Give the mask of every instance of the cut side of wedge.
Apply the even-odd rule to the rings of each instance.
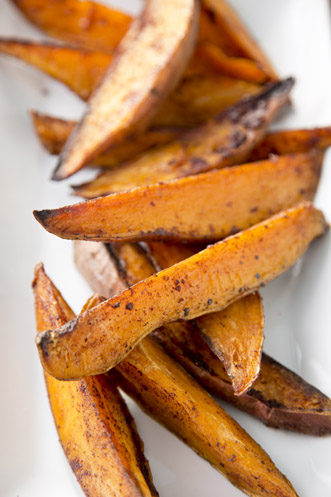
[[[303,200],[312,200],[318,184],[321,167],[321,158],[319,152],[311,152],[306,155],[301,154],[281,157],[184,178],[99,198],[53,210],[36,211],[34,215],[46,230],[62,238],[117,242],[149,240],[216,241],[247,228],[264,219]]]

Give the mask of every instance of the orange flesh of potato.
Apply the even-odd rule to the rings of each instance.
[[[151,336],[205,388],[214,395],[218,396],[242,410],[254,416],[269,426],[315,435],[331,434],[331,400],[321,392],[294,373],[266,355],[262,354],[260,373],[254,384],[254,388],[239,396],[234,395],[233,386],[222,364],[202,339],[195,326],[188,322],[176,322],[153,331]],[[143,244],[124,244],[117,246],[110,246],[96,242],[87,242],[77,241],[75,245],[75,263],[93,290],[108,298],[124,290],[129,285],[133,285],[137,281],[149,277],[155,269]],[[149,246],[158,246],[158,262],[162,255],[172,253],[178,258],[178,247],[154,242]],[[192,249],[186,245],[179,247],[186,258],[192,255]],[[157,254],[154,249],[153,258]]]
[[[262,140],[269,124],[286,101],[293,84],[293,80],[289,79],[283,82],[273,84],[258,94],[242,100],[218,115],[215,119],[197,128],[187,131],[171,142],[123,164],[119,168],[103,173],[98,179],[77,188],[78,193],[88,198],[117,191],[125,191],[137,186],[141,186],[208,171],[215,168],[219,169],[244,162],[250,154],[255,145]]]
[[[289,481],[280,473],[266,454],[228,414],[177,364],[149,337],[146,337],[116,369],[120,374],[120,386],[141,405],[145,411],[187,443],[201,456],[208,460],[216,469],[220,471],[236,486],[248,495],[253,496],[277,495],[285,497],[297,495]]]
[[[79,46],[86,49],[107,52],[112,52],[117,46],[129,28],[132,18],[125,14],[100,4],[91,1],[63,0],[56,0],[56,2],[45,2],[45,0],[12,0],[29,21],[48,35],[52,37],[58,38],[68,43]]]
[[[100,82],[104,74],[112,59],[111,55],[106,54],[99,52],[92,52],[84,50],[80,50],[67,46],[53,45],[49,43],[39,43],[27,41],[11,39],[0,39],[0,52],[16,57],[27,63],[31,64],[66,85],[83,99],[87,99]]]
[[[245,295],[255,291],[291,267],[304,252],[314,238],[323,234],[327,227],[323,214],[309,203],[303,203],[293,208],[286,210],[251,228],[214,245],[195,255],[138,283],[131,288],[108,300],[60,328],[46,331],[37,336],[36,342],[43,366],[51,374],[60,379],[76,379],[92,374],[96,374],[107,371],[120,362],[142,338],[160,326],[182,319],[190,320],[211,312],[219,311]]]
[[[145,130],[165,98],[176,85],[183,72],[195,46],[198,24],[198,3],[194,0],[148,0],[141,16],[134,21],[118,47],[111,65],[100,84],[89,100],[89,108],[67,143],[53,178],[59,180],[71,175],[112,144],[120,142],[135,132]],[[144,54],[142,60],[137,60],[137,53]]]
[[[138,497],[159,495],[154,487],[148,464],[143,453],[143,444],[136,430],[135,424],[124,402],[115,386],[100,376],[86,378],[77,382],[62,382],[45,373],[45,378],[50,405],[61,443],[69,463],[86,495],[95,495],[102,497],[134,496]],[[38,332],[50,326],[60,326],[75,316],[45,273],[43,267],[40,265],[36,267],[34,283],[35,305]]]
[[[172,240],[195,241],[212,240],[216,241],[247,228],[281,210],[289,207],[303,200],[311,200],[314,196],[320,175],[321,163],[319,151],[310,153],[279,157],[271,160],[243,165],[179,179],[168,183],[158,184],[91,200],[52,210],[35,211],[34,215],[46,230],[62,238],[120,242],[125,241],[154,240]]]

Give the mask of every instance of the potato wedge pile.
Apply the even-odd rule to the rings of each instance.
[[[31,110],[33,126],[45,150],[61,157],[51,179],[60,180],[70,177],[84,167],[98,168],[95,178],[71,189],[85,201],[59,208],[33,211],[36,219],[49,233],[74,241],[75,264],[95,293],[76,317],[40,264],[36,266],[33,285],[37,328],[36,346],[43,366],[50,405],[63,449],[85,495],[92,497],[158,496],[141,439],[120,390],[133,398],[143,410],[176,435],[247,495],[293,497],[298,493],[265,452],[212,397],[220,397],[272,427],[313,435],[331,435],[331,401],[321,392],[263,352],[264,326],[263,302],[259,290],[293,266],[313,241],[329,229],[323,214],[313,203],[320,179],[325,150],[331,145],[331,128],[268,131],[278,114],[289,107],[294,78],[281,79],[234,11],[222,0],[146,0],[142,11],[136,18],[94,2],[83,0],[11,0],[28,21],[44,33],[62,43],[0,38],[0,53],[19,58],[61,82],[88,103],[86,111],[78,123]]]

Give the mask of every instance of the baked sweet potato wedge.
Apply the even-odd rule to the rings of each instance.
[[[79,50],[69,46],[62,46],[44,42],[40,43],[23,40],[2,38],[0,41],[0,52],[17,58],[32,65],[47,74],[63,83],[80,97],[85,100],[88,99],[92,91],[97,87],[112,59],[112,55],[99,52],[95,52],[79,49]]]
[[[120,362],[143,337],[161,326],[181,319],[190,320],[211,312],[220,311],[243,296],[255,291],[291,267],[305,251],[312,240],[326,232],[327,225],[322,213],[310,203],[303,203],[293,208],[286,210],[251,228],[214,245],[170,268],[164,270],[135,285],[80,316],[66,325],[52,330],[48,330],[37,336],[36,342],[42,363],[48,372],[59,379],[76,379],[92,374],[96,374],[107,371]]]
[[[291,484],[276,468],[270,459],[261,448],[204,390],[148,336],[116,367],[116,372],[120,374],[119,383],[122,389],[137,401],[146,412],[184,441],[196,452],[230,480],[237,487],[249,496],[293,496],[297,495]]]
[[[246,28],[234,10],[223,0],[203,0],[200,22],[200,34],[199,39],[202,41],[210,41],[221,47],[225,53],[231,56],[248,58],[257,62],[262,71],[272,80],[278,79],[274,69],[266,56],[248,32]]]
[[[250,156],[250,161],[261,160],[265,159],[271,154],[282,155],[292,153],[302,153],[314,149],[324,150],[331,146],[331,126],[318,128],[277,131],[276,132],[268,133],[261,142],[253,150]]]
[[[105,172],[92,182],[77,188],[79,194],[89,198],[117,191],[124,191],[136,186],[142,186],[199,173],[218,168],[218,169],[244,162],[250,154],[256,143],[260,142],[265,134],[268,126],[277,112],[284,104],[293,85],[293,80],[289,79],[283,82],[273,84],[259,94],[240,101],[220,114],[213,120],[197,128],[186,132],[168,144],[150,151],[140,157],[123,164],[115,170]]]
[[[214,353],[222,362],[228,375],[232,382],[235,395],[241,395],[251,387],[259,374],[263,339],[264,319],[262,301],[257,291],[235,302],[222,311],[205,315],[192,322],[197,328],[203,338]],[[169,247],[161,243],[155,243],[147,248],[148,256],[140,244],[126,244],[107,245],[112,260],[107,266],[108,271],[115,264],[118,274],[118,279],[123,281],[130,286],[154,274],[155,268],[164,269],[181,261],[195,254],[197,250],[184,249],[177,245],[177,252],[175,246]],[[159,252],[163,257],[163,264],[152,265],[149,259],[150,252],[160,263]],[[84,272],[82,261],[77,262]],[[91,267],[91,262],[86,261],[87,268]],[[87,281],[91,280],[91,275],[86,274]],[[164,333],[168,329],[171,325],[165,326]],[[98,260],[94,268],[98,271]],[[90,255],[83,250],[86,254],[90,259]],[[117,271],[113,269],[112,274]]]
[[[303,200],[312,200],[317,187],[321,168],[321,159],[318,150],[311,153],[277,157],[268,160],[219,170],[167,182],[98,198],[52,210],[35,211],[34,215],[46,230],[63,238],[118,242],[148,240],[216,241],[247,228],[277,212],[287,208]]]
[[[254,60],[241,57],[232,57],[224,53],[224,51],[218,46],[212,43],[205,42],[203,43],[198,43],[196,56],[205,59],[213,68],[221,73],[230,77],[237,78],[259,84],[263,84],[270,79]]]
[[[59,39],[70,44],[79,46],[84,49],[111,52],[115,49],[127,31],[132,21],[131,17],[123,13],[96,2],[83,0],[84,1],[72,0],[56,0],[56,2],[50,2],[43,0],[11,0],[29,21],[46,34]]]
[[[262,353],[260,372],[251,390],[239,396],[234,395],[233,385],[222,364],[202,339],[196,327],[188,322],[178,322],[159,328],[150,335],[205,388],[212,394],[217,396],[259,419],[268,426],[319,436],[331,433],[331,401],[328,397],[294,373],[266,355]],[[137,281],[148,277],[154,272],[154,266],[150,259],[149,254],[142,244],[124,244],[117,247],[115,257],[113,248],[107,245],[95,242],[85,242],[79,241],[74,243],[76,265],[94,291],[108,298],[125,289],[127,285],[133,285]],[[167,245],[162,253],[160,249],[163,244],[153,242],[154,246],[159,245],[158,255],[174,251],[177,255],[178,247]],[[180,248],[183,254],[187,245]],[[190,250],[186,254],[187,258],[191,255]]]
[[[123,400],[114,384],[101,376],[86,378],[77,382],[61,382],[45,373],[45,378],[50,405],[60,440],[68,461],[84,492],[88,496],[94,495],[100,497],[154,496],[158,495],[153,483],[148,463],[144,457],[143,444],[136,430],[135,424]],[[37,265],[33,286],[34,290],[37,327],[39,332],[48,327],[62,325],[75,316],[44,271],[42,265]]]
[[[195,0],[148,0],[140,17],[134,20],[125,36],[118,47],[112,63],[100,84],[89,100],[89,108],[67,143],[53,178],[59,180],[70,176],[111,145],[127,138],[133,133],[146,129],[159,107],[179,80],[194,49],[198,31],[199,5]],[[137,60],[137,53],[144,54],[143,59]]]

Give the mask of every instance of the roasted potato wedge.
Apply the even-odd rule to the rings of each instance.
[[[200,43],[197,47],[197,51],[196,56],[204,59],[219,72],[230,77],[237,78],[247,81],[262,84],[270,79],[254,60],[241,57],[233,57],[226,55],[222,49],[213,43],[204,42],[206,43]]]
[[[117,191],[125,191],[137,186],[141,186],[208,171],[215,168],[219,169],[244,162],[250,154],[252,149],[264,136],[267,128],[277,112],[285,103],[294,81],[290,79],[283,82],[274,84],[258,94],[244,99],[221,113],[213,120],[197,128],[187,131],[168,144],[150,151],[138,158],[130,160],[112,171],[107,171],[90,183],[76,188],[79,194],[89,198]]]
[[[190,320],[211,312],[219,311],[245,295],[253,292],[279,275],[294,264],[297,259],[302,256],[311,241],[325,232],[327,225],[322,213],[310,203],[303,203],[293,208],[286,210],[251,228],[214,245],[191,257],[140,282],[61,327],[53,330],[48,330],[37,336],[36,342],[43,366],[51,374],[59,379],[77,379],[92,374],[97,374],[108,370],[120,362],[142,338],[158,327],[181,319]]]
[[[58,38],[70,44],[77,45],[84,49],[101,51],[106,52],[113,52],[127,31],[131,23],[132,19],[130,16],[95,2],[83,0],[84,1],[72,0],[56,0],[56,2],[45,2],[45,0],[12,0],[26,18],[38,28],[48,35],[52,37]]]
[[[234,10],[223,0],[203,0],[200,22],[200,33],[199,38],[200,40],[214,43],[222,48],[225,53],[231,56],[248,58],[257,62],[262,71],[272,80],[278,79],[274,69],[268,59],[257,44],[252,38]]]
[[[94,52],[80,49],[80,50],[67,46],[60,46],[44,42],[40,43],[15,39],[0,39],[0,52],[18,58],[23,61],[32,65],[54,78],[62,82],[84,100],[88,99],[92,92],[99,84],[104,74],[112,59],[112,55],[99,52]]]
[[[266,355],[262,354],[260,373],[254,384],[254,388],[239,396],[234,395],[233,385],[222,364],[202,339],[196,327],[187,322],[178,322],[159,328],[150,335],[205,388],[210,392],[254,416],[269,426],[319,436],[331,433],[331,401],[328,397],[294,373]],[[76,265],[94,291],[108,298],[124,290],[128,284],[133,285],[139,280],[149,277],[154,272],[154,266],[150,259],[150,254],[142,244],[124,244],[116,247],[115,255],[113,246],[92,242],[77,241],[75,245],[75,261]],[[177,257],[179,247],[168,245],[161,250],[163,244],[154,242],[148,245],[159,245],[158,256],[159,261],[163,259],[160,255],[172,253]],[[192,254],[190,249],[185,253],[187,246],[183,244],[180,248],[187,258]],[[168,263],[168,256],[161,265],[163,266]],[[154,250],[153,257],[157,254]]]
[[[253,150],[250,157],[250,161],[258,160],[262,160],[266,158],[271,154],[282,155],[292,153],[302,153],[314,149],[324,150],[331,146],[331,126],[318,128],[278,131],[267,134],[261,142]]]
[[[204,390],[149,337],[146,337],[116,369],[120,376],[119,383],[122,389],[136,400],[146,412],[184,441],[202,457],[208,460],[216,469],[220,471],[236,486],[249,496],[293,496],[297,495],[289,481],[279,472],[266,454]]]
[[[137,432],[135,424],[123,400],[113,382],[101,376],[86,378],[77,382],[61,382],[45,373],[45,378],[50,405],[60,440],[68,461],[86,496],[94,495],[100,497],[154,496],[158,495],[153,483],[148,463],[144,457],[143,444]],[[35,273],[35,278],[33,283],[37,326],[39,332],[48,327],[60,326],[75,316],[45,273],[42,265],[37,265]]]
[[[262,302],[259,293],[255,292],[235,302],[222,311],[205,315],[194,320],[194,324],[206,342],[214,353],[222,362],[228,375],[231,379],[235,395],[241,395],[251,387],[259,374],[263,339],[264,320]],[[181,261],[195,254],[196,250],[183,250],[183,246],[177,246],[177,252],[173,245],[168,252],[168,246],[160,243],[155,243],[148,247],[148,254],[152,253],[154,260],[163,258],[163,264],[152,265],[140,244],[127,244],[107,245],[119,275],[118,279],[126,282],[130,286],[154,274],[155,268],[164,269]],[[107,268],[109,272],[112,265],[110,260]],[[91,268],[91,262],[86,261],[86,266]],[[86,279],[91,281],[91,275],[87,274]],[[98,270],[99,263],[97,260],[95,270]],[[80,261],[79,266],[84,266]],[[161,258],[157,257],[160,252]]]
[[[63,238],[114,242],[148,240],[216,241],[247,228],[277,212],[287,208],[303,200],[312,200],[318,184],[321,168],[320,151],[311,151],[310,153],[278,157],[268,160],[201,174],[116,194],[98,198],[52,210],[35,211],[34,215],[46,230]]]
[[[134,20],[118,48],[114,58],[102,81],[89,100],[89,108],[67,143],[61,156],[59,164],[52,179],[63,179],[71,175],[111,145],[122,141],[133,133],[146,129],[159,107],[179,80],[194,49],[198,30],[199,4],[194,0],[149,0],[140,17]],[[137,53],[145,54],[143,59],[137,60]]]

